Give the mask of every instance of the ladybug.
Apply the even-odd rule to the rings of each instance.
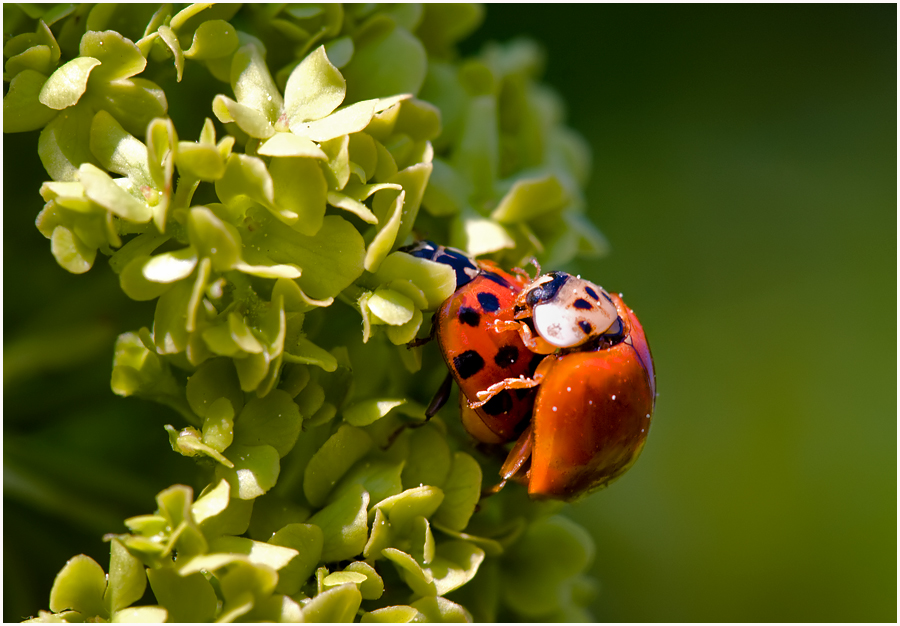
[[[502,480],[497,490],[510,478],[526,482],[531,497],[576,500],[618,478],[635,462],[645,443],[655,403],[656,385],[652,356],[642,326],[633,311],[617,296],[590,282],[563,272],[553,272],[540,276],[519,292],[510,317],[495,322],[495,329],[500,335],[516,329],[524,345],[535,354],[545,355],[530,378],[509,377],[474,395],[479,399],[468,404],[476,409],[500,393],[525,389],[537,389],[531,422],[517,441],[500,471]]]
[[[509,274],[490,261],[475,261],[462,252],[426,241],[422,241],[403,250],[412,255],[448,265],[456,272],[457,290],[435,313],[431,328],[450,373],[426,412],[427,418],[437,413],[449,395],[451,380],[455,380],[460,389],[460,412],[464,427],[476,440],[491,444],[506,443],[520,436],[530,420],[536,392],[532,389],[499,389],[489,399],[473,408],[469,402],[494,384],[509,378],[532,377],[537,365],[543,358],[527,348],[516,328],[500,331],[495,329],[495,323],[511,320],[518,295],[531,280],[526,273]]]
[[[425,241],[403,250],[413,255],[449,265],[456,271],[457,290],[435,313],[432,330],[451,373],[425,413],[432,417],[448,398],[452,378],[459,384],[462,424],[475,439],[489,444],[516,441],[500,471],[502,481],[487,492],[498,492],[510,479],[526,483],[530,497],[576,500],[620,477],[636,460],[646,439],[655,402],[655,375],[651,353],[639,320],[620,298],[590,282],[563,272],[549,272],[532,280],[522,269],[509,274],[489,261],[476,262],[461,252]]]

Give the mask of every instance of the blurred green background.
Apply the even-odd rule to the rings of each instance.
[[[890,621],[897,620],[897,282],[896,5],[488,5],[486,26],[474,42],[528,35],[542,42],[549,56],[544,80],[558,89],[569,107],[569,123],[586,136],[595,153],[588,197],[595,221],[612,243],[610,256],[577,268],[610,290],[622,291],[642,321],[654,353],[660,394],[650,437],[641,459],[623,479],[569,511],[598,542],[594,570],[602,586],[593,608],[598,621]]]
[[[570,268],[623,295],[643,321],[654,352],[660,393],[651,437],[639,463],[615,485],[567,511],[590,530],[598,546],[593,572],[602,583],[592,610],[600,621],[896,621],[897,579],[897,282],[896,5],[488,5],[485,24],[463,47],[472,53],[488,40],[530,36],[547,50],[545,81],[557,89],[569,107],[569,121],[594,147],[594,168],[588,196],[594,219],[613,245],[610,256]],[[109,271],[74,277],[57,267],[33,223],[42,203],[36,193],[44,177],[35,153],[36,134],[4,136],[4,620],[16,620],[45,606],[54,575],[73,554],[85,551],[106,566],[109,552],[100,535],[121,528],[121,518],[146,512],[155,492],[175,482],[188,482],[194,464],[167,451],[160,427],[172,419],[168,410],[110,394],[111,344],[117,333],[147,324],[149,313],[122,295]],[[71,496],[65,481],[73,463],[95,475],[96,498]],[[122,443],[116,425],[125,418],[134,434]],[[29,473],[38,458],[43,474]]]

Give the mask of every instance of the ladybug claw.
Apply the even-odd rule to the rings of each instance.
[[[507,480],[505,479],[499,483],[485,489],[483,489],[480,496],[482,499],[495,495],[505,487]]]

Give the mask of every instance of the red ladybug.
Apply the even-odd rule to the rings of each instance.
[[[456,273],[457,290],[435,313],[432,332],[437,338],[443,357],[460,389],[460,410],[464,428],[477,440],[487,443],[502,443],[516,439],[526,427],[531,414],[536,393],[533,389],[497,390],[492,397],[475,408],[469,407],[469,401],[494,384],[507,378],[530,377],[543,356],[535,354],[525,347],[516,328],[501,332],[494,331],[495,322],[511,320],[517,296],[530,280],[526,274],[513,275],[502,270],[490,261],[475,261],[459,251],[424,241],[404,250],[410,254],[452,266]],[[446,400],[450,381],[449,377],[426,412],[429,417],[437,412]]]
[[[498,491],[510,478],[526,483],[531,497],[575,500],[619,477],[634,463],[645,442],[655,401],[655,376],[649,347],[638,319],[618,296],[611,295],[595,284],[563,272],[551,272],[531,281],[522,270],[510,275],[488,261],[475,262],[460,251],[421,241],[406,252],[452,266],[457,274],[457,291],[436,311],[433,329],[450,372],[460,388],[460,411],[465,429],[476,439],[489,444],[517,440],[500,471],[502,482],[490,491]],[[429,417],[437,412],[449,393],[450,376],[427,411]]]
[[[619,296],[612,295],[593,283],[563,272],[552,272],[536,279],[519,293],[511,318],[494,323],[501,335],[515,328],[526,346],[535,353],[547,354],[530,378],[507,378],[474,395],[480,400],[469,404],[476,408],[499,393],[513,390],[537,388],[532,420],[517,442],[500,472],[504,482],[512,477],[527,483],[529,494],[534,498],[577,499],[606,485],[623,474],[635,462],[644,445],[648,433],[656,396],[655,375],[651,353],[641,323]]]

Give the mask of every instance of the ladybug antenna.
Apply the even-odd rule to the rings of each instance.
[[[541,274],[541,268],[539,263],[536,258],[533,256],[528,259],[527,265],[532,265],[536,268],[536,272],[534,277],[530,276],[528,272],[521,268],[517,267],[512,270],[514,273],[524,278],[529,282],[532,282],[538,278]]]

